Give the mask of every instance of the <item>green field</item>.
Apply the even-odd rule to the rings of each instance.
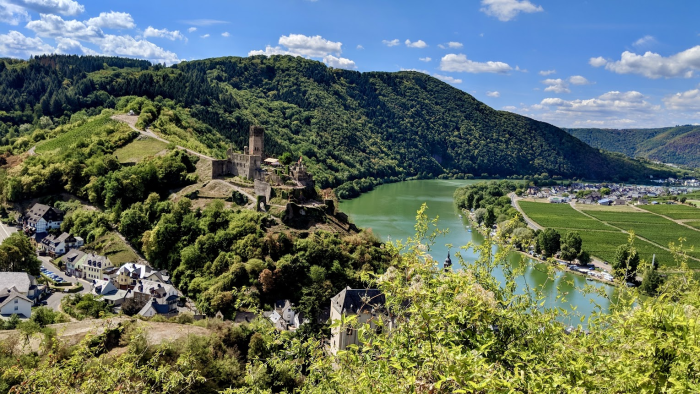
[[[695,251],[690,251],[690,247],[694,245],[700,246],[700,231],[695,231],[657,215],[646,212],[640,212],[601,210],[590,210],[585,212],[596,219],[589,218],[566,204],[551,204],[520,201],[520,205],[523,210],[532,220],[545,227],[553,228],[562,234],[576,230],[581,236],[584,243],[584,249],[589,251],[593,255],[605,261],[610,261],[614,258],[617,247],[627,242],[629,235],[614,228],[626,231],[632,230],[639,236],[667,248],[670,242],[678,243],[680,237],[686,238],[686,250],[691,256],[700,258],[700,247]],[[645,240],[635,239],[635,245],[643,259],[650,261],[655,253],[657,261],[666,266],[674,266],[675,262],[669,252]],[[690,260],[689,264],[696,267],[700,265],[697,261]],[[693,223],[700,228],[700,220]]]
[[[109,258],[113,265],[118,267],[128,262],[135,262],[139,260],[139,256],[115,233],[108,233],[89,244],[85,246],[85,250],[95,251],[93,253],[104,255]]]
[[[575,210],[568,204],[554,204],[520,201],[519,205],[530,219],[545,227],[560,228],[580,230],[598,230],[609,231],[614,229],[586,216]]]
[[[685,224],[695,228],[700,229],[700,221],[690,221],[688,222],[684,222]]]
[[[641,207],[647,211],[667,216],[675,220],[684,219],[696,219],[700,220],[700,209],[693,207],[685,205],[673,204],[661,204],[657,205],[648,205]]]
[[[121,163],[134,162],[138,162],[142,160],[146,157],[152,156],[166,149],[167,144],[154,138],[144,137],[140,137],[121,148],[117,149],[114,153]]]

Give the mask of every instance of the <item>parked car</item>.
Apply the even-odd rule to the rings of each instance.
[[[45,305],[49,305],[48,304],[47,300],[42,300],[40,303],[40,305],[47,306]]]

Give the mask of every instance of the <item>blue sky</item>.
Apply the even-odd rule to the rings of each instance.
[[[159,1],[0,0],[0,56],[24,58],[42,53],[104,54],[142,58],[169,64],[208,57],[287,53],[322,61],[331,66],[366,71],[420,70],[471,94],[496,109],[512,111],[564,127],[607,127],[616,128],[653,127],[700,123],[700,1],[636,1],[472,0],[463,1],[299,0],[270,0],[254,2],[237,0]]]

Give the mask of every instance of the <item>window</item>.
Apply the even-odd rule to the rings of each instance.
[[[16,312],[18,310],[18,306],[15,306],[14,309]]]
[[[16,300],[15,298],[14,303],[17,304],[18,302],[17,298]]]

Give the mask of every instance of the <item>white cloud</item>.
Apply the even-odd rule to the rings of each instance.
[[[83,22],[75,20],[63,20],[59,15],[45,14],[40,14],[40,20],[30,21],[25,27],[34,31],[38,36],[45,37],[64,37],[87,41],[103,38],[104,34],[101,29],[95,26],[88,26]]]
[[[573,85],[586,85],[591,83],[583,76],[575,75],[577,76],[573,76],[569,77],[568,81]]]
[[[210,34],[206,34],[199,36],[204,39],[209,38],[210,36]]]
[[[493,16],[497,18],[501,21],[509,21],[516,17],[518,13],[522,12],[526,13],[543,12],[543,7],[532,4],[529,0],[482,0],[481,2],[482,8],[479,10],[490,16]]]
[[[358,44],[356,48],[356,49],[360,50],[364,50],[365,48],[361,45]]]
[[[66,15],[70,16],[79,14],[84,12],[85,10],[84,6],[72,0],[10,0],[11,3],[22,6],[40,13],[46,13]]]
[[[382,43],[387,46],[390,47],[401,45],[399,39],[394,39],[392,40],[382,40]]]
[[[269,45],[263,50],[255,50],[249,51],[248,56],[263,55],[267,56],[278,55],[282,55],[303,56],[300,54],[291,52],[282,48],[278,46],[274,47]]]
[[[502,107],[502,109],[508,111],[512,112],[517,110],[518,108],[514,106],[506,106]]]
[[[426,70],[411,68],[400,68],[400,71],[408,71],[419,72],[425,74],[430,75],[430,72]]]
[[[429,62],[433,59],[429,57],[422,57],[424,58],[419,58],[420,61],[427,62]]]
[[[589,62],[592,66],[597,67],[605,66],[607,70],[620,74],[637,74],[654,79],[665,77],[663,78],[682,77],[689,78],[693,76],[695,71],[700,70],[700,45],[667,57],[648,51],[641,55],[627,51],[623,52],[619,61],[610,61],[601,57],[591,58]]]
[[[407,47],[414,48],[425,48],[428,46],[423,40],[419,40],[414,42],[411,42],[408,38],[405,42],[405,44]]]
[[[273,55],[287,55],[317,58],[322,58],[323,62],[332,67],[346,69],[356,69],[357,67],[354,61],[339,56],[342,51],[342,43],[330,41],[325,39],[319,35],[315,36],[307,36],[299,34],[291,34],[288,36],[281,36],[278,43],[281,45],[273,47],[269,45],[263,50],[254,50],[249,52],[247,56],[262,55],[270,56]]]
[[[15,57],[25,58],[33,55],[37,55],[55,52],[55,49],[49,45],[45,43],[39,38],[32,38],[24,36],[22,33],[15,31],[11,31],[6,34],[0,34],[0,56]]]
[[[433,74],[433,78],[434,77],[448,83],[456,84],[460,84],[463,82],[462,79],[458,79],[450,76],[446,76],[438,74]]]
[[[488,97],[499,98],[500,96],[500,92],[496,91],[487,91],[486,94]]]
[[[548,86],[543,91],[558,93],[569,93],[571,92],[568,86],[567,82],[561,79],[547,79],[540,82]]]
[[[653,44],[657,41],[656,40],[653,36],[649,35],[647,35],[643,37],[634,42],[632,45],[636,47],[643,47],[648,46]]]
[[[7,3],[0,1],[0,22],[5,23],[12,25],[17,25],[23,21],[28,21],[32,19],[27,12],[23,7],[13,4]]]
[[[204,26],[208,26],[220,24],[226,24],[230,23],[228,21],[212,19],[196,19],[192,20],[186,20],[180,21],[183,23],[189,25],[198,26],[200,27]]]
[[[228,32],[224,32],[220,34],[222,35],[220,36],[226,37],[230,37],[230,33]]]
[[[539,71],[539,75],[543,76],[547,76],[556,73],[556,70],[541,70],[543,71]]]
[[[516,64],[515,71],[523,72],[524,73],[528,73],[528,70],[526,69],[522,69],[517,65]]]
[[[143,36],[146,37],[152,37],[165,38],[173,41],[178,39],[183,40],[185,39],[184,35],[178,30],[173,31],[169,31],[169,30],[165,28],[161,29],[156,29],[150,26],[144,31]]]
[[[448,54],[441,59],[440,70],[444,71],[457,72],[480,73],[506,73],[513,68],[506,63],[490,61],[486,62],[477,62],[467,59],[466,55],[462,54]]]
[[[447,44],[449,48],[462,48],[463,46],[463,44],[459,42],[450,42]]]
[[[349,59],[340,57],[336,57],[332,55],[328,55],[323,58],[324,63],[331,67],[352,70],[357,69],[355,62]]]
[[[195,32],[196,30],[197,32],[197,27],[190,27],[189,29],[188,27],[188,32],[191,33]]]
[[[180,62],[180,60],[175,53],[166,50],[146,40],[138,40],[128,35],[121,36],[111,35],[106,35],[99,43],[101,51],[106,55],[134,57],[146,59],[158,63],[165,63],[169,65]]]
[[[559,98],[546,98],[538,105],[533,105],[528,109],[547,111],[535,117],[563,126],[573,126],[618,127],[625,126],[630,127],[634,125],[650,127],[659,124],[649,122],[659,122],[658,118],[660,106],[650,103],[642,93],[635,91],[622,92],[612,91],[595,98],[589,99],[566,100]]]
[[[74,54],[95,55],[99,55],[99,52],[84,46],[77,40],[69,38],[64,38],[60,37],[55,39],[57,46],[57,52],[63,54]]]
[[[278,43],[286,47],[291,51],[304,56],[315,57],[322,57],[331,53],[340,54],[341,52],[342,42],[333,42],[325,39],[319,35],[315,36],[307,36],[300,34],[291,34],[288,36],[281,36]]]
[[[698,88],[668,96],[663,98],[663,101],[667,109],[678,111],[687,111],[694,112],[693,116],[695,117],[700,116],[700,87]]]
[[[136,26],[132,17],[129,13],[111,11],[111,12],[101,12],[98,17],[91,18],[85,22],[89,26],[93,26],[99,28],[124,29],[131,29]]]

